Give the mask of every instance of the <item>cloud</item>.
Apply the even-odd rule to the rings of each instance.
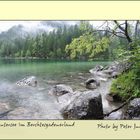
[[[18,25],[22,25],[26,28],[31,29],[35,29],[38,25],[40,22],[41,21],[0,21],[0,32],[5,31],[9,29],[13,26]]]
[[[49,31],[53,30],[53,28],[48,26],[48,27],[45,26],[40,23],[43,21],[0,21],[0,32],[1,32],[5,31],[9,29],[13,26],[18,25],[23,25],[26,31],[29,31],[36,32],[37,29],[40,29]],[[102,21],[88,21],[95,27],[101,26],[100,25],[104,22]],[[65,23],[71,25],[73,25],[79,22],[77,21],[57,21],[55,22]]]
[[[52,31],[53,29],[51,26],[47,26],[47,27],[44,25],[40,23],[43,21],[0,21],[0,32],[6,31],[12,27],[13,26],[19,25],[23,25],[25,30],[28,31],[36,32],[37,29],[47,30],[48,31]],[[62,22],[66,22],[68,24],[73,25],[77,22],[73,21],[55,21],[57,22],[61,22],[60,23]]]

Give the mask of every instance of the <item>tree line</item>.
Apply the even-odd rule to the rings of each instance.
[[[0,41],[0,57],[24,57],[29,58],[27,57],[35,58],[54,59],[64,59],[67,57],[65,51],[65,46],[71,42],[73,37],[74,38],[79,37],[82,33],[78,25],[73,26],[67,27],[68,26],[59,27],[56,31],[56,29],[48,33],[46,32],[44,32],[35,36],[36,35],[28,35],[27,37],[23,38],[19,37],[11,41],[7,40],[6,41],[4,40]]]
[[[59,27],[48,33],[46,32],[41,33],[35,36],[36,35],[29,35],[24,38],[19,36],[19,37],[11,41],[12,40],[1,40],[0,43],[0,57],[17,58],[33,58],[54,59],[58,59],[62,60],[67,59],[86,60],[101,59],[116,59],[117,55],[116,54],[116,50],[118,51],[125,47],[127,42],[120,38],[114,37],[110,41],[108,32],[102,31],[104,32],[93,32],[95,31],[96,31],[90,23],[86,21],[81,21],[80,24],[68,26],[64,25]]]

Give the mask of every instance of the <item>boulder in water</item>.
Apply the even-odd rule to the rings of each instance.
[[[1,102],[0,103],[0,119],[7,119],[7,117],[8,113],[12,110],[11,109],[9,105],[9,103]]]
[[[8,103],[0,102],[0,114],[6,111],[10,110],[10,107]]]
[[[33,110],[26,109],[22,107],[17,107],[19,108],[16,108],[12,111],[9,113],[8,112],[7,118],[9,119],[13,119],[11,120],[15,119],[13,120],[18,119],[31,119],[37,117],[34,115],[36,114],[31,111]]]
[[[92,91],[87,91],[82,93],[71,102],[70,103],[70,104],[61,111],[64,118],[65,119],[103,119],[103,109],[101,95],[99,93],[95,93]]]
[[[37,86],[37,80],[35,76],[30,76],[21,80],[16,83],[18,86],[28,86],[26,85],[30,86],[35,87]]]
[[[50,93],[56,96],[61,96],[68,93],[72,93],[73,91],[73,89],[69,86],[63,84],[60,84],[56,85],[52,88],[50,92],[52,92]]]
[[[90,73],[93,73],[98,71],[102,71],[104,67],[100,65],[95,66],[94,68],[89,70]]]
[[[85,83],[87,89],[94,89],[98,87],[99,85],[100,87],[100,82],[93,78],[89,78],[91,79],[88,79]]]

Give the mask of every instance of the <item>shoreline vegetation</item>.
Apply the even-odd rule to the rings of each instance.
[[[53,58],[55,59],[51,58],[46,58],[32,57],[0,57],[0,60],[39,60],[54,61],[59,61],[57,62],[62,61],[75,62],[79,62],[77,61],[82,62],[92,62],[93,60],[80,60],[74,59],[76,60],[71,59],[67,58],[69,59],[63,59],[65,58],[60,59],[59,57],[59,59]],[[113,59],[108,59],[94,58],[94,62],[95,61],[107,61],[110,62],[108,61],[113,62]]]
[[[23,30],[23,26],[16,26],[10,29],[6,32],[0,34],[0,59],[3,60],[40,60],[60,62],[62,61],[71,62],[91,62],[103,60],[104,61],[113,61],[113,63],[109,65],[103,66],[98,64],[89,70],[90,77],[81,77],[84,75],[80,75],[79,81],[76,78],[76,82],[84,81],[84,83],[82,83],[86,89],[85,91],[74,91],[69,84],[70,83],[65,82],[67,84],[55,84],[50,91],[53,97],[57,99],[55,103],[62,109],[58,111],[61,113],[60,118],[71,119],[105,119],[104,116],[109,116],[113,114],[115,119],[140,119],[140,49],[140,21],[130,21],[126,20],[122,21],[112,20],[114,21],[103,21],[103,24],[96,29],[89,21],[79,21],[77,24],[73,25],[63,24],[58,23],[54,21],[43,22],[43,25],[49,26],[53,27],[53,30],[49,32],[41,31],[37,34],[29,34]],[[29,77],[25,78],[20,81],[23,85],[32,86],[32,81],[35,77],[29,74]],[[69,82],[72,83],[75,75],[70,75],[72,81]],[[115,103],[119,105],[114,110],[113,106]],[[112,80],[110,85],[106,85],[108,80]],[[37,80],[34,81],[36,86],[38,82]],[[104,108],[104,106],[108,106],[108,110]],[[109,93],[104,94],[104,90]],[[119,117],[116,113],[121,114]],[[61,73],[65,72],[62,69]],[[25,109],[18,109],[23,111]],[[57,68],[54,70],[57,71]],[[61,77],[58,78],[61,80]]]

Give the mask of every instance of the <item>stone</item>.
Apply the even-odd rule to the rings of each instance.
[[[70,86],[63,84],[57,84],[59,85],[55,85],[50,91],[50,93],[56,96],[61,96],[68,93],[72,93],[73,91],[73,90]]]
[[[111,75],[112,78],[116,78],[121,74],[118,72],[112,72]]]
[[[34,114],[31,110],[23,108],[24,107],[20,107],[16,108],[7,115],[7,118],[10,119],[15,119],[13,120],[18,119],[30,119],[35,118]]]
[[[140,119],[140,98],[136,98],[132,100],[131,100],[129,104],[126,112],[129,119],[133,119],[138,118]]]
[[[37,81],[36,77],[34,76],[30,76],[21,80],[16,83],[18,86],[29,86],[36,87],[38,82]]]
[[[11,110],[9,103],[1,102],[0,103],[0,120],[4,120],[8,118],[7,117],[8,114]]]
[[[107,94],[106,97],[107,100],[111,102],[113,102],[113,97],[111,95]]]
[[[100,65],[95,66],[94,68],[89,70],[90,73],[93,73],[98,71],[102,71],[104,67]]]
[[[64,118],[65,119],[103,119],[103,109],[101,95],[99,93],[95,93],[92,91],[87,91],[83,92],[77,97],[72,101],[71,101],[69,105],[62,109],[64,110],[61,111]]]
[[[0,102],[0,114],[6,111],[10,110],[10,107],[8,103]]]
[[[87,89],[94,89],[98,87],[99,85],[100,87],[100,82],[93,78],[89,78],[85,83]]]
[[[79,98],[77,97],[82,94],[80,91],[76,91],[72,93],[68,93],[61,96],[57,97],[57,100],[59,104],[61,109],[65,108],[65,107],[71,103],[73,101],[74,101],[75,98]]]
[[[106,97],[107,100],[109,101],[118,102],[122,102],[122,98],[116,94],[112,93],[109,93]]]

